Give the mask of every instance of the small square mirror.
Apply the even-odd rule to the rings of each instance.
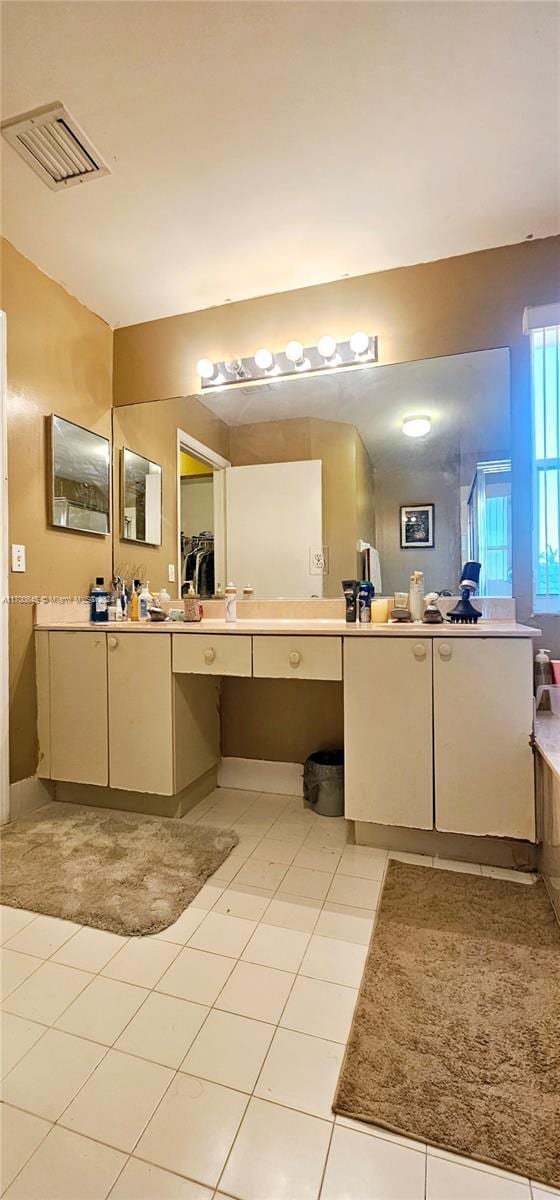
[[[161,466],[124,447],[121,453],[121,486],[122,536],[124,540],[159,546],[162,541],[162,470]]]
[[[110,443],[108,439],[91,431],[53,414],[50,419],[49,494],[49,523],[58,528],[103,535],[110,533]]]

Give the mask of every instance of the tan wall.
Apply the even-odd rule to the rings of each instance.
[[[26,574],[10,574],[10,595],[13,600],[34,595],[86,595],[94,575],[110,576],[112,557],[111,536],[103,537],[49,528],[47,520],[45,417],[54,412],[109,438],[111,433],[112,336],[110,328],[21,255],[9,243],[1,241],[1,306],[7,312],[8,378],[9,541],[26,545],[27,565]],[[34,774],[37,762],[35,678],[31,603],[12,603],[10,610],[10,776],[13,782]],[[87,697],[81,694],[80,681],[76,679],[76,703],[83,705],[87,721]]]
[[[115,571],[126,579],[138,578],[149,580],[151,591],[158,591],[168,581],[168,563],[177,564],[178,533],[177,524],[177,430],[180,429],[224,457],[228,456],[229,439],[227,426],[194,397],[178,397],[159,402],[115,409],[113,415],[114,462],[113,486],[115,515]],[[155,547],[124,541],[122,537],[120,500],[121,450],[125,446],[162,466],[162,546]],[[177,585],[170,585],[169,589],[172,595],[178,594]]]
[[[260,344],[279,350],[291,337],[313,345],[325,331],[341,338],[362,327],[378,335],[381,363],[401,362],[504,346],[511,347],[511,366],[514,523],[514,584],[520,618],[531,620],[531,437],[529,341],[522,333],[522,313],[525,306],[555,302],[560,295],[560,236],[317,286],[120,329],[115,332],[114,404],[118,405],[199,390],[195,362],[204,355],[216,360],[235,354],[251,355]],[[267,757],[270,724],[276,719],[273,703],[261,705],[249,727],[242,704],[236,700],[236,684],[230,680],[225,696],[224,726],[229,754],[240,753],[247,744],[246,728],[251,728],[251,754]],[[534,620],[544,630],[545,642],[560,657],[560,632],[556,617]],[[277,739],[275,757],[294,760],[294,738]],[[309,721],[304,687],[298,706],[298,717],[305,723]]]

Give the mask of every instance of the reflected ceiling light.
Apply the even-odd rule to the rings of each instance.
[[[402,424],[402,431],[407,437],[417,438],[425,436],[431,431],[431,418],[427,416],[411,416],[403,419]]]
[[[330,360],[335,356],[337,348],[337,344],[334,338],[329,335],[324,335],[319,340],[317,347],[319,354],[326,360]]]
[[[202,379],[209,381],[213,380],[218,374],[218,369],[212,361],[207,358],[202,358],[197,363],[196,368],[197,372]]]
[[[297,340],[293,340],[288,343],[285,349],[285,355],[289,362],[299,371],[305,370],[309,369],[311,364],[306,357],[304,349],[301,343]]]
[[[350,347],[353,353],[359,358],[360,358],[368,354],[370,345],[370,337],[365,331],[356,331],[350,338]]]
[[[254,360],[257,367],[263,371],[268,371],[273,367],[274,361],[274,354],[267,348],[261,348],[255,353]]]

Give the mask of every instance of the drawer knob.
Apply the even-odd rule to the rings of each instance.
[[[204,655],[204,661],[209,665],[213,663],[216,657],[214,648],[210,647],[205,650]]]
[[[426,647],[421,643],[419,643],[414,646],[413,650],[414,656],[418,661],[423,661],[426,657]]]
[[[118,639],[114,636],[110,635],[107,639],[107,642],[109,649],[113,650],[117,648],[118,644]]]
[[[300,651],[291,651],[289,654],[289,662],[292,667],[296,667],[300,665],[302,657]]]
[[[452,650],[450,645],[445,643],[439,646],[439,654],[441,659],[445,661],[449,661],[452,656]]]

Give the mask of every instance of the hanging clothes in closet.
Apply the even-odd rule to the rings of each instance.
[[[214,568],[214,538],[212,532],[204,531],[199,534],[185,540],[186,557],[184,563],[182,589],[182,596],[187,593],[191,582],[196,593],[207,598],[213,595],[215,587]]]

